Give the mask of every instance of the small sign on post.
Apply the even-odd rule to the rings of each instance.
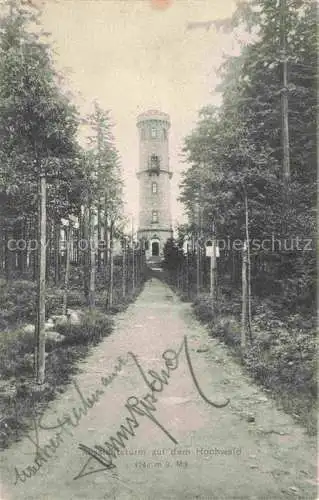
[[[206,243],[206,256],[209,257],[213,257],[214,255],[214,250],[213,241],[211,240],[207,240]],[[217,258],[221,257],[220,256],[219,248],[215,241],[215,257]]]
[[[213,308],[215,305],[215,300],[216,292],[215,288],[216,280],[216,258],[219,257],[219,251],[215,238],[210,239],[212,240],[207,240],[205,245],[206,249],[206,256],[210,258],[210,294],[212,298],[213,304]]]

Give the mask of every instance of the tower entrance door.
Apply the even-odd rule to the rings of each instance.
[[[153,241],[152,244],[152,256],[159,256],[159,242],[155,241]]]

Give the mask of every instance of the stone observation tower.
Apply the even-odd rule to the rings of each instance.
[[[163,257],[163,249],[167,239],[173,236],[170,205],[170,180],[173,176],[169,166],[168,141],[168,133],[170,126],[170,122],[169,115],[160,111],[150,110],[139,115],[137,119],[137,125],[139,133],[139,168],[137,175],[139,182],[139,220],[138,239],[145,242],[146,259]]]

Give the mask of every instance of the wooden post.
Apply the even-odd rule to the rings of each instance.
[[[216,278],[215,280],[216,264],[216,250],[215,239],[213,236],[212,241],[212,254],[210,258],[210,295],[214,304],[216,292],[215,290],[215,286]]]
[[[244,354],[246,347],[247,320],[247,245],[245,240],[244,247],[242,253],[242,305],[241,328],[241,348],[242,354]]]
[[[69,284],[70,266],[70,261],[71,239],[71,227],[66,226],[65,229],[66,251],[65,277],[64,281],[63,302],[62,310],[62,314],[65,315],[67,314],[67,297]]]
[[[122,293],[123,299],[126,295],[126,240],[124,237],[123,241],[122,260]]]
[[[197,295],[199,295],[200,291],[200,248],[199,239],[197,236],[196,249],[196,279]]]
[[[212,242],[210,260],[210,295],[212,303],[212,307],[215,312],[216,302],[216,241],[214,233],[212,237]]]
[[[39,384],[43,384],[45,379],[45,304],[46,284],[45,280],[46,276],[46,181],[45,174],[41,173],[39,181],[39,218],[38,259],[38,279],[37,302],[36,342],[35,357],[35,368],[36,382]]]

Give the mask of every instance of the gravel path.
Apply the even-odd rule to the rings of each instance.
[[[40,422],[34,422],[34,432],[1,454],[2,470],[1,500],[26,500],[117,499],[121,500],[208,499],[316,499],[316,441],[310,438],[256,386],[227,353],[227,348],[214,339],[209,339],[207,332],[192,315],[190,305],[183,303],[158,279],[147,281],[144,291],[125,313],[117,316],[115,332],[99,345],[81,365],[81,372],[60,398],[51,403]]]

